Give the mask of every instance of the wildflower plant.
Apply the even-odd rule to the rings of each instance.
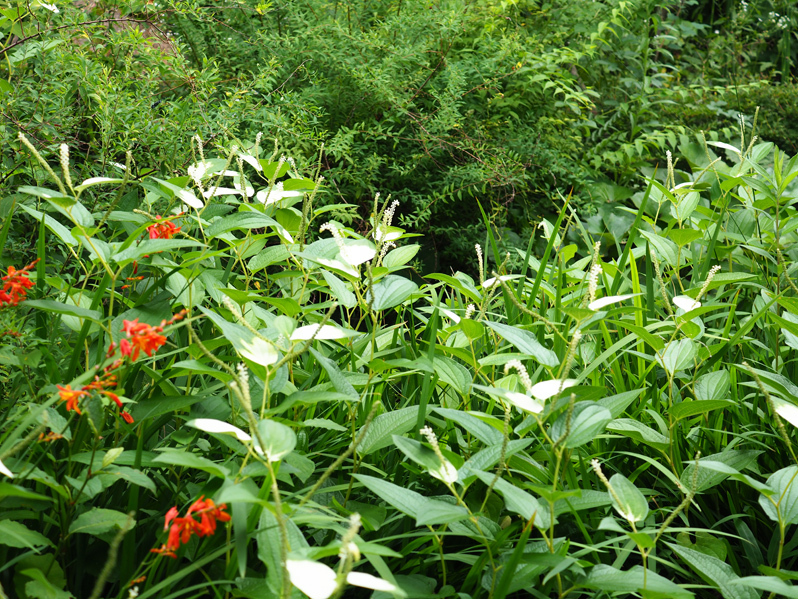
[[[674,154],[672,174],[650,179],[623,243],[594,233],[564,204],[542,241],[543,251],[523,253],[523,269],[512,273],[487,222],[475,272],[410,276],[409,268],[420,247],[396,222],[402,205],[387,199],[349,227],[318,199],[324,187],[279,151],[263,158],[261,143],[193,141],[195,158],[183,177],[130,179],[127,203],[96,211],[83,203],[83,190],[98,186],[113,203],[123,182],[82,181],[52,172],[55,188],[24,186],[14,220],[38,232],[36,262],[5,274],[0,318],[9,326],[0,354],[5,390],[0,431],[0,582],[7,570],[34,595],[44,580],[56,596],[175,597],[209,589],[232,596],[327,599],[372,590],[376,596],[555,597],[623,594],[690,599],[707,592],[754,599],[760,589],[795,594],[788,582],[796,560],[789,536],[798,516],[790,506],[796,472],[793,427],[798,426],[798,392],[794,386],[798,311],[794,272],[795,215],[792,193],[798,162],[760,145],[745,146],[736,164],[690,163],[694,181],[684,187]],[[99,566],[88,574],[73,556],[86,556]],[[748,243],[730,242],[744,227]],[[756,200],[747,185],[771,195]],[[486,280],[486,254],[496,266]]]

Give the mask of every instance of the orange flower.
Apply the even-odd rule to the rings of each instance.
[[[9,266],[7,275],[1,278],[4,282],[0,295],[0,307],[4,307],[7,305],[15,306],[26,298],[27,290],[33,287],[34,283],[27,278],[30,271],[38,261],[38,259],[27,266],[20,270],[16,270],[13,266]]]
[[[162,326],[154,327],[145,323],[139,323],[137,318],[133,321],[123,320],[123,330],[127,335],[128,339],[124,339],[120,341],[120,350],[123,355],[130,356],[133,361],[137,359],[140,351],[144,351],[147,356],[151,357],[153,352],[166,343],[166,337],[160,334],[163,330]]]
[[[217,507],[211,499],[206,500],[202,497],[192,505],[187,512],[189,516],[195,514],[200,516],[200,521],[197,526],[198,532],[198,536],[208,536],[215,533],[217,520],[224,522],[230,520],[230,515],[222,511],[227,507],[225,503]]]
[[[176,227],[171,221],[164,221],[166,222],[155,223],[147,228],[150,239],[171,239],[176,233],[180,231],[181,227]],[[161,215],[157,215],[156,218],[161,219]]]
[[[183,544],[188,543],[192,535],[200,537],[209,536],[215,533],[217,521],[225,522],[230,520],[230,515],[225,512],[227,508],[226,504],[216,506],[212,500],[207,500],[202,496],[190,506],[185,517],[180,517],[177,507],[170,508],[165,516],[164,531],[169,530],[167,542],[157,549],[152,549],[151,552],[165,555],[171,557],[176,557],[175,551]],[[200,520],[196,521],[195,516],[199,516]]]
[[[80,415],[82,413],[78,407],[78,403],[81,397],[88,396],[87,392],[83,390],[73,390],[70,385],[63,386],[59,385],[56,385],[59,390],[60,399],[66,401],[66,410],[68,411],[73,410]]]
[[[132,416],[127,412],[123,410],[120,414],[121,414],[122,418],[129,424],[133,424],[134,420]]]

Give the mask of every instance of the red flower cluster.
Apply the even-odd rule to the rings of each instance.
[[[159,348],[166,343],[166,337],[162,334],[164,327],[173,324],[182,319],[187,313],[186,309],[175,314],[171,320],[163,320],[160,325],[154,326],[144,323],[139,323],[137,319],[131,321],[127,320],[123,320],[123,331],[127,334],[127,339],[122,339],[119,344],[120,350],[123,356],[129,356],[134,362],[138,357],[141,350],[149,357]]]
[[[80,400],[84,397],[88,397],[93,390],[107,397],[115,403],[121,410],[120,414],[125,421],[131,425],[134,421],[132,416],[123,409],[123,404],[118,395],[108,390],[108,388],[117,386],[117,376],[107,371],[101,377],[95,376],[95,380],[84,386],[79,390],[73,390],[70,385],[63,386],[57,385],[60,398],[66,402],[66,411],[73,410],[80,415],[82,413],[79,407]]]
[[[195,501],[189,508],[185,517],[179,517],[177,507],[173,507],[166,513],[164,529],[169,531],[167,542],[157,549],[152,549],[151,552],[165,555],[175,558],[177,549],[183,544],[187,544],[193,534],[199,537],[210,536],[215,533],[217,521],[226,522],[230,520],[230,515],[225,512],[227,508],[226,504],[216,506],[214,502],[201,496],[199,500]]]
[[[117,386],[117,377],[113,372],[124,364],[124,358],[118,358],[103,369],[102,376],[95,376],[94,380],[80,389],[72,389],[70,385],[57,385],[61,400],[66,401],[66,410],[82,414],[79,405],[82,398],[89,396],[91,392],[96,392],[107,397],[120,408],[120,415],[129,425],[134,423],[133,417],[123,409],[123,404],[118,395],[108,389]],[[159,326],[154,327],[145,323],[139,323],[137,318],[133,321],[123,320],[123,330],[127,335],[127,339],[120,340],[119,349],[122,356],[129,356],[134,362],[142,350],[149,356],[166,342],[166,337],[160,334],[163,328],[180,320],[188,313],[185,309],[176,314],[169,320],[163,320]],[[116,354],[116,344],[111,342],[105,358],[110,359]],[[99,364],[95,369],[100,370]]]
[[[0,290],[0,308],[10,305],[15,306],[26,298],[27,290],[33,287],[34,283],[28,279],[28,274],[37,263],[39,258],[20,270],[16,270],[13,266],[9,266],[7,275],[2,277],[3,285],[2,290]]]
[[[154,327],[145,323],[139,323],[137,318],[133,321],[123,320],[123,330],[127,335],[127,339],[122,339],[119,344],[122,355],[131,357],[134,362],[138,357],[139,352],[143,350],[147,356],[151,357],[153,352],[166,343],[166,337],[160,334],[163,330],[161,326]]]
[[[170,221],[165,221],[163,222],[155,223],[147,228],[150,239],[170,239],[180,231],[181,227],[177,227]],[[156,218],[160,220],[162,217],[156,214]]]

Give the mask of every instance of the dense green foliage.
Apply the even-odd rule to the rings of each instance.
[[[478,201],[508,247],[525,247],[511,232],[528,236],[527,224],[555,211],[560,195],[574,191],[574,204],[587,208],[608,197],[607,184],[635,189],[641,168],[659,164],[665,149],[675,151],[686,135],[705,129],[722,141],[738,140],[738,113],[751,123],[757,104],[764,108],[760,134],[791,152],[796,96],[793,86],[759,88],[751,76],[786,77],[794,62],[785,40],[798,23],[793,9],[752,2],[747,8],[672,2],[571,2],[556,6],[534,2],[450,1],[430,3],[380,0],[346,4],[317,0],[291,4],[255,2],[192,4],[97,3],[90,12],[65,5],[57,15],[38,5],[5,15],[7,57],[3,87],[4,119],[0,126],[3,144],[17,149],[16,132],[22,129],[45,154],[67,140],[84,156],[80,166],[85,177],[104,173],[109,161],[124,162],[124,151],[133,150],[135,160],[169,178],[191,163],[187,140],[197,133],[205,140],[252,139],[259,131],[304,167],[316,163],[323,142],[321,169],[328,182],[319,199],[356,204],[364,218],[378,190],[402,199],[401,221],[426,236],[419,257],[426,269],[464,268],[463,253],[485,235]],[[24,154],[5,152],[3,184],[7,190],[29,181]],[[23,43],[14,33],[29,35],[30,27],[42,32]]]
[[[755,599],[798,596],[798,459],[795,448],[798,419],[798,168],[793,30],[795,7],[771,2],[672,2],[394,1],[281,3],[103,3],[56,7],[42,2],[1,9],[0,162],[0,599],[245,597],[253,599],[591,597]]]

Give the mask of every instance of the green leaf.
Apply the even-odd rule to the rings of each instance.
[[[793,465],[779,470],[771,475],[767,480],[768,486],[774,490],[775,494],[769,497],[760,494],[759,502],[768,517],[772,520],[777,522],[781,521],[786,525],[798,523],[798,480],[798,466]]]
[[[270,462],[279,460],[295,449],[297,440],[296,435],[293,429],[281,423],[267,419],[263,419],[258,422],[258,431],[265,447],[261,447],[257,435],[253,439],[253,447],[260,453],[266,456]]]
[[[78,240],[73,236],[71,231],[66,227],[49,215],[43,213],[23,204],[18,204],[19,207],[40,222],[43,216],[44,218],[45,226],[53,232],[65,245],[73,246],[78,244]]]
[[[9,520],[0,520],[0,544],[16,548],[28,548],[32,549],[44,546],[53,546],[52,542],[46,537],[40,533],[32,530],[20,522]]]
[[[53,313],[65,314],[83,319],[88,319],[98,323],[102,321],[102,314],[96,310],[92,310],[73,305],[51,300],[27,300],[25,305]]]
[[[368,296],[371,300],[371,308],[376,311],[379,311],[394,307],[401,304],[409,298],[418,290],[418,285],[412,281],[403,277],[393,275],[389,275],[373,286]]]
[[[435,452],[417,440],[393,434],[392,438],[395,445],[409,458],[426,469],[431,476],[448,483],[456,482],[458,478],[457,471],[451,463],[447,460],[442,461]]]
[[[664,352],[657,352],[657,359],[667,372],[671,374],[688,368],[694,366],[694,361],[697,354],[697,348],[694,342],[690,339],[680,339],[682,340],[672,342],[666,347]]]
[[[720,400],[728,398],[730,387],[730,374],[726,369],[720,370],[708,373],[700,377],[696,380],[694,385],[695,395],[697,400]]]
[[[619,417],[626,409],[645,389],[636,389],[611,396],[598,400],[597,403],[602,406],[608,409],[614,419]]]
[[[636,420],[627,418],[620,418],[614,420],[605,427],[612,432],[621,434],[660,450],[667,450],[669,443],[668,438],[646,425]]]
[[[74,595],[64,590],[59,588],[50,581],[40,569],[36,568],[18,570],[20,575],[32,579],[31,581],[25,583],[25,592],[27,597],[37,599],[71,599]]]
[[[398,510],[414,518],[419,514],[427,499],[423,495],[381,479],[361,474],[355,474],[354,477],[376,495]]]
[[[586,401],[577,403],[574,407],[569,430],[564,442],[564,446],[570,449],[574,449],[592,441],[598,434],[603,433],[608,423],[612,422],[612,415],[608,409],[596,403]],[[561,414],[551,427],[550,436],[556,442],[560,443],[562,438],[566,433],[566,427],[568,415],[567,411]]]
[[[357,304],[357,299],[354,293],[350,291],[345,283],[332,273],[326,270],[322,270],[322,276],[330,287],[332,294],[341,304],[347,308],[354,308]]]
[[[790,599],[798,599],[798,587],[788,583],[775,576],[750,576],[743,577],[733,581],[732,584],[737,584],[772,593],[786,597]]]
[[[729,400],[687,400],[674,405],[670,410],[671,414],[676,421],[684,418],[693,416],[711,411],[736,405],[735,403]]]
[[[621,571],[608,565],[598,564],[592,568],[586,579],[579,584],[584,587],[606,592],[610,594],[623,593],[623,594],[640,593],[645,597],[651,597],[646,591],[656,593],[661,597],[668,597],[674,599],[691,599],[695,595],[690,591],[682,588],[670,580],[649,570],[647,572],[640,566],[635,566],[627,571]]]
[[[469,391],[472,381],[472,376],[470,372],[466,367],[452,359],[445,356],[437,355],[433,359],[433,364],[435,371],[440,380],[450,385],[462,395],[467,395]]]
[[[153,462],[159,464],[165,464],[202,470],[220,478],[224,478],[228,476],[230,472],[226,468],[200,456],[180,450],[170,448],[163,451],[158,457],[154,458]]]
[[[247,266],[253,273],[275,263],[285,261],[289,258],[291,254],[288,248],[284,245],[275,245],[264,249],[250,259]]]
[[[702,466],[702,462],[719,462],[740,472],[753,463],[761,452],[752,450],[728,450],[723,452],[709,455],[698,459],[697,492],[701,493],[718,484],[727,478],[729,474]],[[693,461],[685,467],[680,479],[682,486],[688,490],[692,489],[693,474],[696,467],[695,462]]]
[[[434,411],[442,416],[446,419],[455,422],[460,425],[467,431],[483,443],[487,445],[494,445],[502,442],[503,436],[500,431],[473,415],[459,410],[443,408],[435,408]]]
[[[646,231],[641,229],[639,231],[641,235],[647,239],[656,250],[662,260],[663,260],[669,265],[675,267],[679,267],[678,258],[678,248],[675,243],[660,236],[652,232]]]
[[[382,265],[388,268],[397,268],[407,263],[413,259],[420,249],[420,245],[416,244],[411,244],[391,250],[383,259]]]
[[[120,479],[145,488],[155,493],[156,489],[155,483],[145,474],[139,470],[123,466],[113,465],[104,468],[98,475],[106,488],[115,482]]]
[[[475,340],[481,338],[484,334],[484,326],[482,323],[469,319],[462,318],[459,325],[464,334],[471,340]]]
[[[668,237],[678,246],[683,246],[687,245],[703,236],[703,232],[693,229],[680,229],[676,228],[669,231]]]
[[[504,497],[506,509],[519,515],[528,521],[535,517],[534,525],[541,529],[548,529],[552,523],[548,506],[542,506],[535,497],[515,486],[500,476],[492,487]],[[481,471],[474,471],[475,475],[486,485],[491,485],[495,477],[494,474]]]
[[[535,335],[528,331],[515,327],[489,321],[484,321],[485,324],[499,334],[519,350],[532,357],[537,361],[545,366],[552,368],[560,366],[560,361],[556,354],[539,343]]]
[[[578,495],[555,500],[555,516],[565,513],[590,509],[611,505],[612,502],[608,492],[604,492],[592,490],[580,490]]]
[[[718,589],[725,599],[759,599],[759,594],[751,588],[734,583],[738,578],[731,566],[716,558],[694,550],[674,544],[668,543],[666,544],[681,558],[705,581]]]
[[[324,369],[337,392],[345,395],[354,400],[359,399],[359,394],[338,368],[337,364],[332,360],[328,359],[311,346],[309,350]]]
[[[459,481],[465,481],[467,477],[475,476],[475,471],[487,471],[501,460],[503,449],[505,458],[508,459],[513,455],[529,446],[532,442],[532,439],[515,439],[508,442],[506,448],[501,443],[484,448],[469,458],[459,469]]]
[[[205,247],[201,242],[185,239],[146,239],[136,245],[130,247],[112,255],[114,261],[120,264],[126,262],[140,259],[146,255],[153,255],[160,252],[181,249],[191,247]]]
[[[619,513],[624,518],[633,523],[644,521],[649,513],[649,507],[648,502],[642,492],[627,478],[620,473],[616,473],[611,477],[609,483],[615,493],[610,493],[613,506]]]
[[[229,322],[215,312],[200,305],[199,309],[215,323],[221,330],[224,336],[243,357],[263,366],[268,366],[276,362],[278,358],[277,350],[272,343],[260,338],[244,326]]]
[[[23,487],[4,482],[0,482],[0,500],[1,500],[7,497],[16,497],[23,499],[49,501],[53,501],[52,498],[33,492]]]
[[[419,406],[411,406],[382,414],[374,418],[357,449],[358,453],[362,455],[367,455],[392,444],[394,435],[403,435],[413,428],[418,418]]]
[[[243,211],[232,215],[223,217],[213,222],[210,226],[205,229],[206,236],[211,239],[229,231],[236,229],[248,230],[258,228],[273,228],[280,236],[284,240],[288,243],[293,243],[293,239],[288,231],[274,219],[256,211]]]
[[[77,517],[71,524],[69,528],[69,534],[83,533],[98,536],[113,530],[135,525],[135,519],[128,525],[129,518],[128,514],[114,510],[99,508],[94,508]]]
[[[462,506],[456,505],[442,501],[424,497],[423,502],[416,515],[416,526],[429,526],[447,524],[467,519],[469,516],[468,510]]]

